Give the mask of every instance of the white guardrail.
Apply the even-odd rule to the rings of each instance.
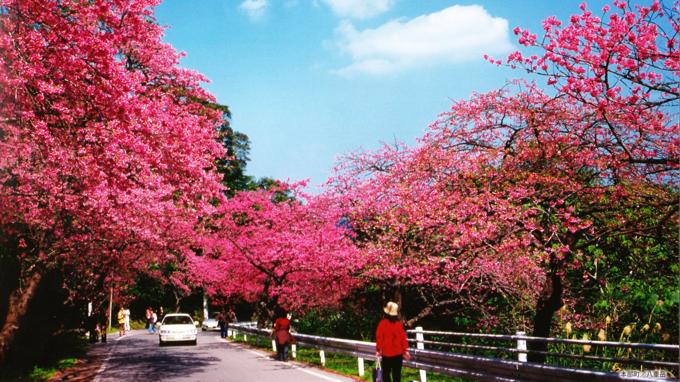
[[[672,362],[594,357],[600,360],[657,367],[660,370],[625,370],[619,373],[548,365],[526,362],[527,347],[526,342],[553,342],[584,345],[650,349],[679,352],[679,345],[641,344],[531,337],[523,335],[499,335],[426,331],[418,328],[407,332],[415,335],[416,339],[408,339],[412,343],[416,343],[416,348],[409,349],[413,359],[404,362],[404,366],[420,370],[420,381],[426,382],[426,372],[428,371],[480,381],[552,381],[575,382],[590,381],[599,382],[622,381],[679,381],[667,370],[678,371],[678,362]],[[364,376],[364,360],[375,360],[375,343],[362,341],[317,336],[300,333],[293,333],[298,345],[318,349],[321,364],[325,366],[325,351],[357,357],[359,375]],[[517,347],[509,348],[425,340],[426,335],[432,336],[471,337],[478,337],[512,341],[516,343]],[[450,346],[486,350],[504,351],[518,354],[518,361],[426,349],[424,345]],[[271,329],[257,328],[255,321],[229,325],[230,337],[235,338],[239,333],[245,337],[249,334],[270,340]],[[296,358],[296,344],[291,347],[291,355]],[[586,360],[594,356],[584,356]],[[551,357],[557,353],[549,353]],[[272,339],[273,350],[275,345]]]

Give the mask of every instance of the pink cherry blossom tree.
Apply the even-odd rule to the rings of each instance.
[[[662,225],[674,224],[677,218],[678,118],[678,87],[677,8],[665,9],[657,2],[648,7],[630,7],[619,1],[606,23],[582,6],[582,14],[571,17],[571,24],[563,28],[553,17],[545,21],[546,35],[540,41],[528,32],[516,29],[521,43],[532,46],[545,54],[528,57],[513,52],[507,63],[547,77],[547,84],[556,87],[553,93],[542,90],[534,83],[515,82],[501,90],[474,95],[468,100],[456,102],[430,129],[415,148],[399,149],[387,148],[375,154],[357,155],[342,164],[338,176],[331,181],[333,191],[362,239],[362,250],[370,259],[364,274],[396,285],[430,291],[441,287],[443,292],[429,300],[416,319],[443,305],[463,303],[481,309],[491,290],[522,300],[527,298],[535,304],[533,326],[535,335],[548,336],[554,312],[563,304],[565,273],[581,266],[584,247],[618,234],[644,234],[658,228],[636,219],[626,220],[620,211],[633,206],[648,206],[659,211]],[[615,223],[601,226],[602,221]]]
[[[531,213],[512,203],[503,187],[502,178],[494,179],[493,168],[484,168],[466,160],[466,153],[459,154],[431,146],[412,148],[387,148],[379,153],[358,155],[343,164],[344,168],[332,183],[339,209],[343,209],[357,235],[357,244],[368,260],[361,275],[386,290],[403,308],[408,323],[412,324],[430,315],[449,314],[470,308],[484,317],[483,325],[490,326],[495,324],[494,308],[485,302],[490,298],[501,298],[511,302],[531,297],[524,295],[540,277],[540,269],[530,247],[533,242],[529,234],[520,229],[523,219],[531,218]]]
[[[256,312],[261,320],[269,319],[276,308],[280,307],[301,312],[313,307],[334,307],[350,291],[359,284],[353,273],[362,262],[336,209],[328,208],[328,202],[321,197],[311,197],[302,193],[297,185],[282,185],[277,189],[240,192],[220,206],[217,216],[206,225],[212,233],[203,247],[205,252],[190,259],[192,268],[210,295],[240,299],[257,304]],[[282,198],[283,193],[291,196]]]
[[[16,287],[10,292],[0,331],[0,364],[6,355],[19,324],[44,276],[62,272],[64,283],[74,295],[86,298],[105,286],[118,285],[151,262],[162,263],[166,258],[190,254],[197,238],[194,229],[200,218],[214,211],[210,202],[222,198],[222,186],[212,169],[214,158],[223,157],[214,129],[222,121],[213,97],[199,87],[203,77],[177,66],[180,55],[161,41],[163,30],[153,19],[154,0],[96,2],[24,0],[1,0],[0,5],[0,257],[3,278]]]

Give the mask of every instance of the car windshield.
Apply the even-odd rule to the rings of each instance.
[[[163,325],[182,324],[189,324],[189,325],[193,324],[191,318],[187,316],[167,316],[163,321]]]

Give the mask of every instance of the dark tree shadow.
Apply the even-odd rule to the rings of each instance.
[[[108,362],[102,379],[127,380],[160,380],[177,377],[186,377],[200,372],[210,365],[220,362],[220,358],[210,355],[210,351],[213,347],[212,344],[198,348],[192,345],[178,344],[167,345],[162,347],[158,346],[150,346],[147,339],[132,337],[126,340],[125,346],[133,351],[119,352],[114,352]]]

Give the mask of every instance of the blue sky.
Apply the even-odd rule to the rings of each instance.
[[[450,107],[452,100],[466,98],[474,91],[484,91],[500,87],[509,79],[523,76],[520,71],[496,67],[481,59],[485,52],[502,59],[510,51],[518,48],[512,29],[519,25],[540,34],[542,20],[552,14],[566,21],[571,14],[578,12],[579,1],[509,0],[478,1],[406,0],[165,0],[156,10],[157,21],[168,27],[166,41],[187,54],[181,65],[202,72],[212,81],[205,86],[223,103],[232,108],[234,128],[247,134],[252,142],[248,173],[257,177],[268,176],[285,180],[310,179],[312,184],[323,183],[331,173],[332,166],[340,155],[359,149],[374,149],[384,142],[403,141],[411,143],[425,132],[429,124]],[[587,3],[598,12],[604,2]]]

